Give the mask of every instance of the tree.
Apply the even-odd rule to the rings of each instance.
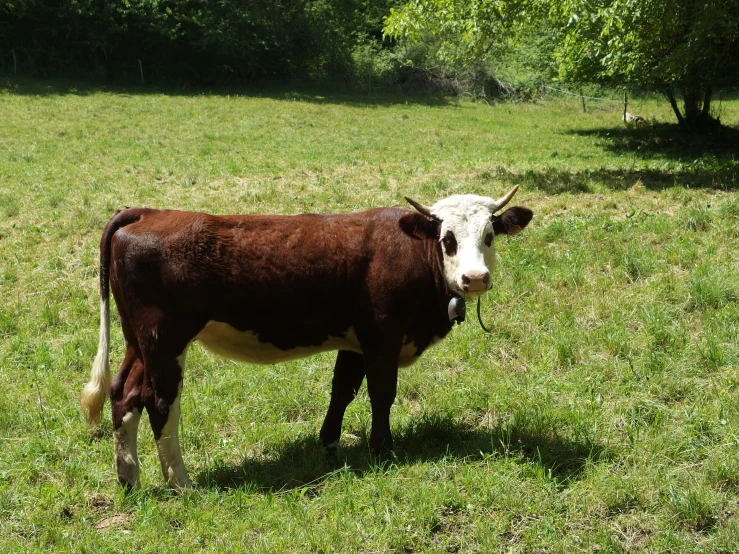
[[[711,100],[715,88],[739,85],[739,2],[735,0],[565,0],[551,3],[550,17],[564,30],[563,39],[555,54],[563,78],[575,81],[594,81],[660,91],[668,98],[680,125],[686,130],[697,132],[708,130],[718,124],[711,111]],[[677,106],[678,91],[682,95],[683,111]]]
[[[468,62],[478,61],[496,48],[508,34],[515,34],[546,19],[558,41],[554,53],[561,79],[575,82],[596,82],[663,92],[668,98],[681,127],[694,132],[707,130],[718,124],[711,111],[712,92],[718,88],[739,85],[739,0],[512,0],[412,0],[402,8],[392,11],[386,19],[385,32],[389,36],[415,39],[425,31],[441,38],[440,55]],[[683,109],[678,106],[678,94],[682,97]]]
[[[549,30],[548,18],[533,16],[541,1],[536,0],[411,0],[407,4],[392,10],[385,20],[384,36],[400,40],[398,46],[416,45],[419,49],[408,48],[411,58],[407,64],[420,63],[431,73],[444,79],[453,76],[456,85],[458,79],[474,86],[482,84],[483,95],[486,90],[502,94],[535,92],[540,82],[552,76],[551,55],[553,33],[541,31],[544,26]],[[522,73],[515,73],[513,68],[521,69]],[[508,83],[501,81],[501,75]]]
[[[397,9],[393,8],[385,19],[384,33],[386,37],[401,38],[413,41],[427,40],[430,34],[433,38],[436,59],[441,62],[457,65],[468,65],[483,61],[492,54],[498,53],[510,46],[514,30],[526,16],[526,8],[535,5],[536,0],[410,0],[407,4]]]
[[[518,7],[522,4],[500,0],[412,0],[398,9],[391,9],[389,16],[385,20],[385,36],[408,39],[415,42],[430,34],[436,38],[436,57],[443,62],[467,64],[480,61],[497,48],[503,48],[506,44],[508,32],[518,14]]]
[[[127,69],[133,68],[136,80],[143,73],[155,80],[193,81],[201,83],[234,82],[265,78],[304,79],[346,78],[352,74],[353,51],[369,39],[380,38],[382,17],[388,12],[392,0],[132,0],[116,1],[94,0],[0,0],[0,73],[7,66],[26,74],[106,75],[126,78]]]

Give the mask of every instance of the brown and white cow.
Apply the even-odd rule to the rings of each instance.
[[[239,215],[221,216],[177,211],[130,208],[117,213],[106,225],[100,244],[100,280],[101,314],[99,346],[89,382],[82,392],[81,407],[89,422],[99,422],[106,395],[111,398],[117,475],[122,485],[136,486],[140,472],[136,442],[140,414],[146,408],[156,441],[163,474],[170,486],[177,489],[191,486],[180,451],[178,426],[185,359],[189,345],[196,340],[220,355],[253,363],[273,363],[307,356],[323,351],[338,350],[328,411],[319,435],[329,451],[338,445],[344,413],[366,376],[372,411],[370,449],[377,454],[393,448],[388,414],[396,396],[398,367],[411,364],[428,348],[450,332],[455,304],[490,290],[495,259],[493,235],[517,233],[531,221],[532,211],[518,206],[494,216],[516,193],[516,186],[499,200],[471,195],[450,196],[428,208],[408,199],[419,212],[388,208],[338,215]],[[127,347],[122,365],[112,384],[109,366],[109,288],[115,298]]]

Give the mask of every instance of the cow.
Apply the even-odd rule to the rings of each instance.
[[[115,214],[106,225],[100,241],[100,320],[98,352],[81,398],[81,408],[89,423],[99,423],[106,396],[111,399],[116,472],[123,487],[138,487],[137,431],[141,413],[147,410],[165,480],[174,490],[192,487],[183,461],[178,436],[183,376],[187,349],[195,340],[219,355],[251,363],[270,364],[309,356],[322,351],[337,351],[329,407],[319,434],[323,447],[334,453],[339,442],[344,412],[366,378],[372,413],[370,450],[381,456],[394,448],[388,416],[396,395],[398,368],[414,363],[424,351],[449,333],[455,321],[463,320],[463,303],[490,290],[495,259],[493,236],[501,234],[513,235],[525,228],[534,214],[526,207],[513,207],[496,215],[514,196],[517,186],[497,200],[475,195],[454,195],[427,207],[406,197],[416,211],[387,207],[349,214],[255,215],[212,215],[182,211],[129,208]],[[109,291],[116,301],[126,349],[120,369],[112,381],[109,365],[110,322]]]

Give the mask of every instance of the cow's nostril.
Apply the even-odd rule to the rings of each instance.
[[[466,275],[462,275],[462,281],[463,285],[468,285],[471,283],[471,279]]]
[[[482,280],[485,285],[486,285],[489,283],[490,279],[490,275],[491,274],[487,273],[483,276]]]

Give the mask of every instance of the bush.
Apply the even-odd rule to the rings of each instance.
[[[441,49],[450,47],[437,36],[428,32],[412,41],[401,39],[394,46],[395,57],[403,65],[397,76],[403,89],[414,92],[427,92],[470,96],[488,100],[500,98],[530,98],[538,95],[542,83],[551,81],[557,74],[551,54],[556,35],[543,21],[537,25],[519,30],[518,36],[511,36],[506,46],[500,47],[481,61],[467,65],[450,63],[446,57],[443,63],[439,55]]]
[[[8,52],[0,60],[6,72],[18,70],[20,74],[80,76],[139,80],[142,67],[146,79],[207,83],[249,81],[256,78],[305,79],[354,78],[353,52],[367,37],[380,35],[382,16],[390,10],[388,1],[345,0],[248,0],[215,3],[202,0],[183,2],[144,0],[116,3],[82,0],[55,2],[47,0],[28,0],[19,4],[0,4],[0,52]]]
[[[386,88],[397,82],[400,74],[402,64],[393,50],[385,47],[379,41],[371,39],[360,39],[354,47],[351,53],[351,81],[355,86],[365,89],[370,92],[375,88]]]

